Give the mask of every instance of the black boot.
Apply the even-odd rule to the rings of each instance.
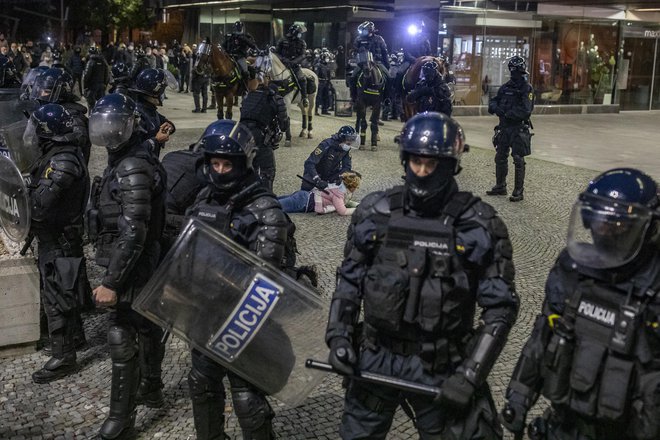
[[[496,163],[496,185],[490,190],[486,191],[486,195],[507,195],[507,190],[506,179],[508,172],[507,165],[505,162],[504,164]]]
[[[516,163],[514,181],[515,185],[512,194],[509,199],[512,202],[516,202],[524,200],[523,193],[524,189],[525,167],[524,161],[522,164]]]
[[[308,107],[310,105],[309,100],[307,96],[307,83],[306,79],[299,79],[300,90],[301,96],[301,102],[304,107]]]
[[[161,367],[164,356],[165,348],[163,343],[161,343],[162,333],[159,329],[151,331],[148,336],[140,334],[139,341],[139,353],[141,378],[137,392],[136,401],[137,404],[143,404],[151,408],[158,408],[163,405],[164,399],[162,390],[164,385],[161,379]]]
[[[84,351],[88,349],[89,345],[86,338],[82,321],[82,318],[78,312],[74,312],[74,313],[71,319],[72,332],[73,332],[72,340],[73,346],[76,351]],[[49,340],[48,344],[43,347],[42,353],[48,356],[52,356],[52,346]]]
[[[112,369],[112,380],[110,410],[108,417],[104,422],[99,433],[100,438],[107,440],[125,439],[130,438],[133,434],[134,429],[136,412],[135,403],[135,397],[139,376],[138,358],[136,356],[126,362],[113,362]]]
[[[51,334],[50,338],[53,357],[47,361],[43,368],[33,373],[32,376],[34,382],[39,384],[48,383],[62,378],[77,371],[78,367],[76,360],[76,353],[74,349],[70,332],[61,330]]]
[[[198,374],[193,368],[188,377],[188,383],[190,390],[193,412],[195,430],[198,440],[222,440],[228,438],[224,431],[224,406],[225,400],[224,392],[220,390],[213,390],[209,384],[208,379]]]

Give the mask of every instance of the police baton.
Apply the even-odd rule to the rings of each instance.
[[[299,178],[305,182],[312,185],[313,186],[326,194],[330,195],[330,192],[324,189],[319,188],[316,182],[306,178],[300,175],[295,175]]]
[[[406,392],[425,395],[433,398],[438,401],[442,393],[441,388],[422,384],[393,377],[365,371],[355,371],[354,375],[349,376],[350,378],[364,382],[387,386],[393,388]],[[314,369],[330,373],[335,373],[344,376],[346,375],[340,372],[327,363],[311,359],[307,359],[305,363],[306,368]]]
[[[32,243],[34,239],[35,238],[33,234],[29,234],[27,238],[26,239],[25,243],[19,252],[20,257],[21,256],[25,256],[25,255],[32,244]]]

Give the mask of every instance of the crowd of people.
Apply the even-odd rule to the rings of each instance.
[[[579,196],[570,218],[568,241],[547,278],[545,301],[513,373],[499,417],[487,381],[517,319],[520,300],[516,290],[512,243],[506,225],[492,206],[458,186],[462,155],[467,151],[463,129],[450,115],[443,72],[421,53],[409,62],[420,67],[421,78],[410,91],[421,112],[407,119],[399,138],[400,159],[404,174],[403,184],[366,195],[359,204],[351,200],[363,176],[353,168],[351,153],[360,137],[353,126],[343,126],[314,149],[305,163],[300,192],[277,198],[272,191],[275,168],[273,151],[290,122],[277,86],[261,75],[243,98],[240,122],[223,118],[211,123],[190,148],[160,157],[162,149],[176,130],[174,122],[159,112],[169,83],[169,59],[187,58],[185,44],[164,57],[137,47],[134,61],[122,58],[129,48],[118,47],[111,57],[91,46],[87,53],[81,78],[89,110],[74,93],[74,78],[66,65],[82,51],[35,72],[30,81],[20,81],[19,58],[0,57],[2,88],[19,90],[14,99],[34,102],[20,147],[37,153],[26,174],[32,220],[31,234],[38,242],[38,260],[50,358],[32,377],[40,385],[63,378],[78,371],[76,350],[86,345],[80,312],[91,299],[97,307],[110,309],[107,338],[112,366],[110,410],[98,433],[102,439],[126,438],[134,428],[137,405],[163,406],[162,364],[165,354],[163,330],[131,307],[177,238],[185,218],[196,218],[277,269],[312,287],[316,284],[314,269],[296,266],[295,227],[287,212],[351,215],[344,252],[330,306],[325,337],[332,370],[347,377],[344,406],[339,432],[343,439],[386,439],[397,407],[404,407],[422,438],[502,439],[502,425],[519,436],[525,430],[528,410],[543,395],[552,406],[528,428],[533,439],[648,440],[660,437],[660,335],[659,203],[657,182],[637,169],[619,168],[597,175]],[[230,385],[234,409],[245,439],[270,440],[275,436],[267,393],[212,357],[200,346],[191,349],[192,365],[188,378],[197,439],[224,439],[225,377]],[[507,160],[511,151],[516,171],[512,202],[523,201],[524,157],[531,153],[530,135],[533,92],[527,80],[524,60],[514,56],[508,63],[511,79],[489,103],[489,112],[499,117],[495,140],[496,184],[487,195],[506,195]],[[305,56],[304,27],[294,24],[276,49],[295,72]],[[388,67],[387,49],[369,21],[361,25],[355,49],[367,48],[376,63]],[[100,285],[90,287],[82,248],[85,230],[96,249],[95,263],[103,269]],[[432,396],[363,381],[362,371],[436,390]],[[87,168],[92,144],[105,147],[108,161],[103,175],[90,179]],[[234,53],[250,41],[237,26]],[[352,88],[357,89],[363,65],[349,77]],[[110,63],[113,71],[113,93],[105,94]],[[298,78],[304,100],[304,78]],[[151,56],[163,63],[151,66]]]

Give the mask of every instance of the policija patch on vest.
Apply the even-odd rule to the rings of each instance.
[[[578,308],[578,314],[592,320],[610,327],[614,326],[616,319],[616,312],[595,304],[585,301],[581,301]]]
[[[247,346],[258,332],[276,305],[283,290],[280,286],[261,274],[257,274],[234,309],[221,329],[213,336],[208,344],[210,350],[228,362],[233,362]]]

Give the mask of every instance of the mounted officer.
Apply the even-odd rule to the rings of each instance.
[[[272,192],[276,169],[274,151],[278,146],[282,136],[289,127],[289,118],[284,100],[278,93],[276,83],[269,83],[267,78],[263,77],[256,89],[248,92],[242,101],[240,122],[248,128],[254,137],[256,149],[253,166],[265,187]]]
[[[38,266],[41,278],[42,298],[48,322],[51,358],[43,367],[31,375],[35,383],[46,383],[59,379],[78,370],[75,347],[86,343],[80,315],[80,307],[83,296],[89,296],[83,249],[83,218],[90,187],[85,158],[79,144],[71,139],[74,129],[74,117],[60,104],[47,103],[36,110],[31,115],[23,138],[26,145],[37,145],[43,154],[29,170],[29,189],[31,208],[31,232],[38,242]]]
[[[405,171],[405,185],[373,193],[364,198],[353,215],[344,254],[344,260],[337,273],[337,285],[331,302],[326,337],[330,350],[329,361],[335,369],[348,375],[366,371],[441,388],[440,399],[402,392],[396,389],[354,380],[349,380],[339,434],[344,439],[364,438],[385,439],[398,406],[402,405],[416,416],[415,425],[421,438],[501,439],[502,432],[486,379],[506,342],[509,331],[517,318],[518,300],[515,292],[512,250],[506,227],[493,208],[468,192],[459,192],[454,176],[460,171],[460,158],[465,149],[463,130],[453,119],[439,113],[425,113],[412,117],[403,128],[400,145],[402,165]],[[474,328],[476,305],[482,309],[478,326]],[[362,310],[365,322],[358,324]]]
[[[241,76],[245,83],[251,78],[246,59],[249,56],[249,49],[256,50],[257,48],[254,38],[249,34],[244,32],[244,24],[237,20],[234,24],[234,29],[232,33],[227,35],[222,45],[225,51],[231,55],[239,66]]]
[[[523,436],[527,412],[542,394],[550,403],[550,407],[529,425],[530,439],[613,440],[647,440],[660,438],[660,323],[660,260],[658,252],[660,215],[657,183],[650,177],[637,169],[617,168],[598,175],[578,197],[570,216],[567,244],[550,271],[545,286],[545,299],[530,336],[522,350],[507,390],[502,420],[506,429]]]
[[[528,80],[529,73],[527,71],[524,59],[519,56],[513,56],[508,63],[508,68],[511,73],[511,79],[499,89],[497,95],[490,100],[487,112],[499,116],[499,123],[495,128],[495,134],[492,140],[496,150],[495,160],[496,168],[496,185],[490,190],[485,193],[489,195],[507,195],[508,156],[510,150],[515,169],[514,189],[509,199],[513,202],[523,201],[525,170],[525,162],[524,157],[531,154],[531,136],[530,132],[531,124],[530,119],[534,105],[534,91]]]
[[[422,69],[423,78],[417,84],[415,89],[406,96],[407,101],[413,103],[417,103],[417,112],[420,113],[430,111],[443,113],[451,117],[452,110],[451,91],[438,71],[438,64],[434,61],[429,61],[423,64]]]
[[[374,23],[370,21],[366,21],[357,26],[358,34],[353,43],[353,47],[357,54],[363,51],[367,51],[371,53],[374,61],[383,74],[385,80],[389,79],[389,59],[387,46],[383,38],[377,34]],[[357,96],[357,79],[362,70],[362,66],[358,65],[353,71],[349,84],[351,93],[351,100],[354,101]]]
[[[423,21],[420,21],[419,23],[411,25],[408,30],[408,37],[405,41],[403,47],[403,61],[400,68],[401,74],[404,74],[407,69],[420,57],[433,55],[432,52],[428,36],[425,30],[425,25]]]
[[[302,103],[305,108],[309,105],[309,101],[307,97],[307,80],[302,71],[300,65],[305,57],[306,43],[302,38],[303,34],[307,31],[303,25],[293,23],[290,27],[285,37],[279,41],[276,48],[276,52],[280,57],[285,66],[291,70],[297,81],[301,95]]]

